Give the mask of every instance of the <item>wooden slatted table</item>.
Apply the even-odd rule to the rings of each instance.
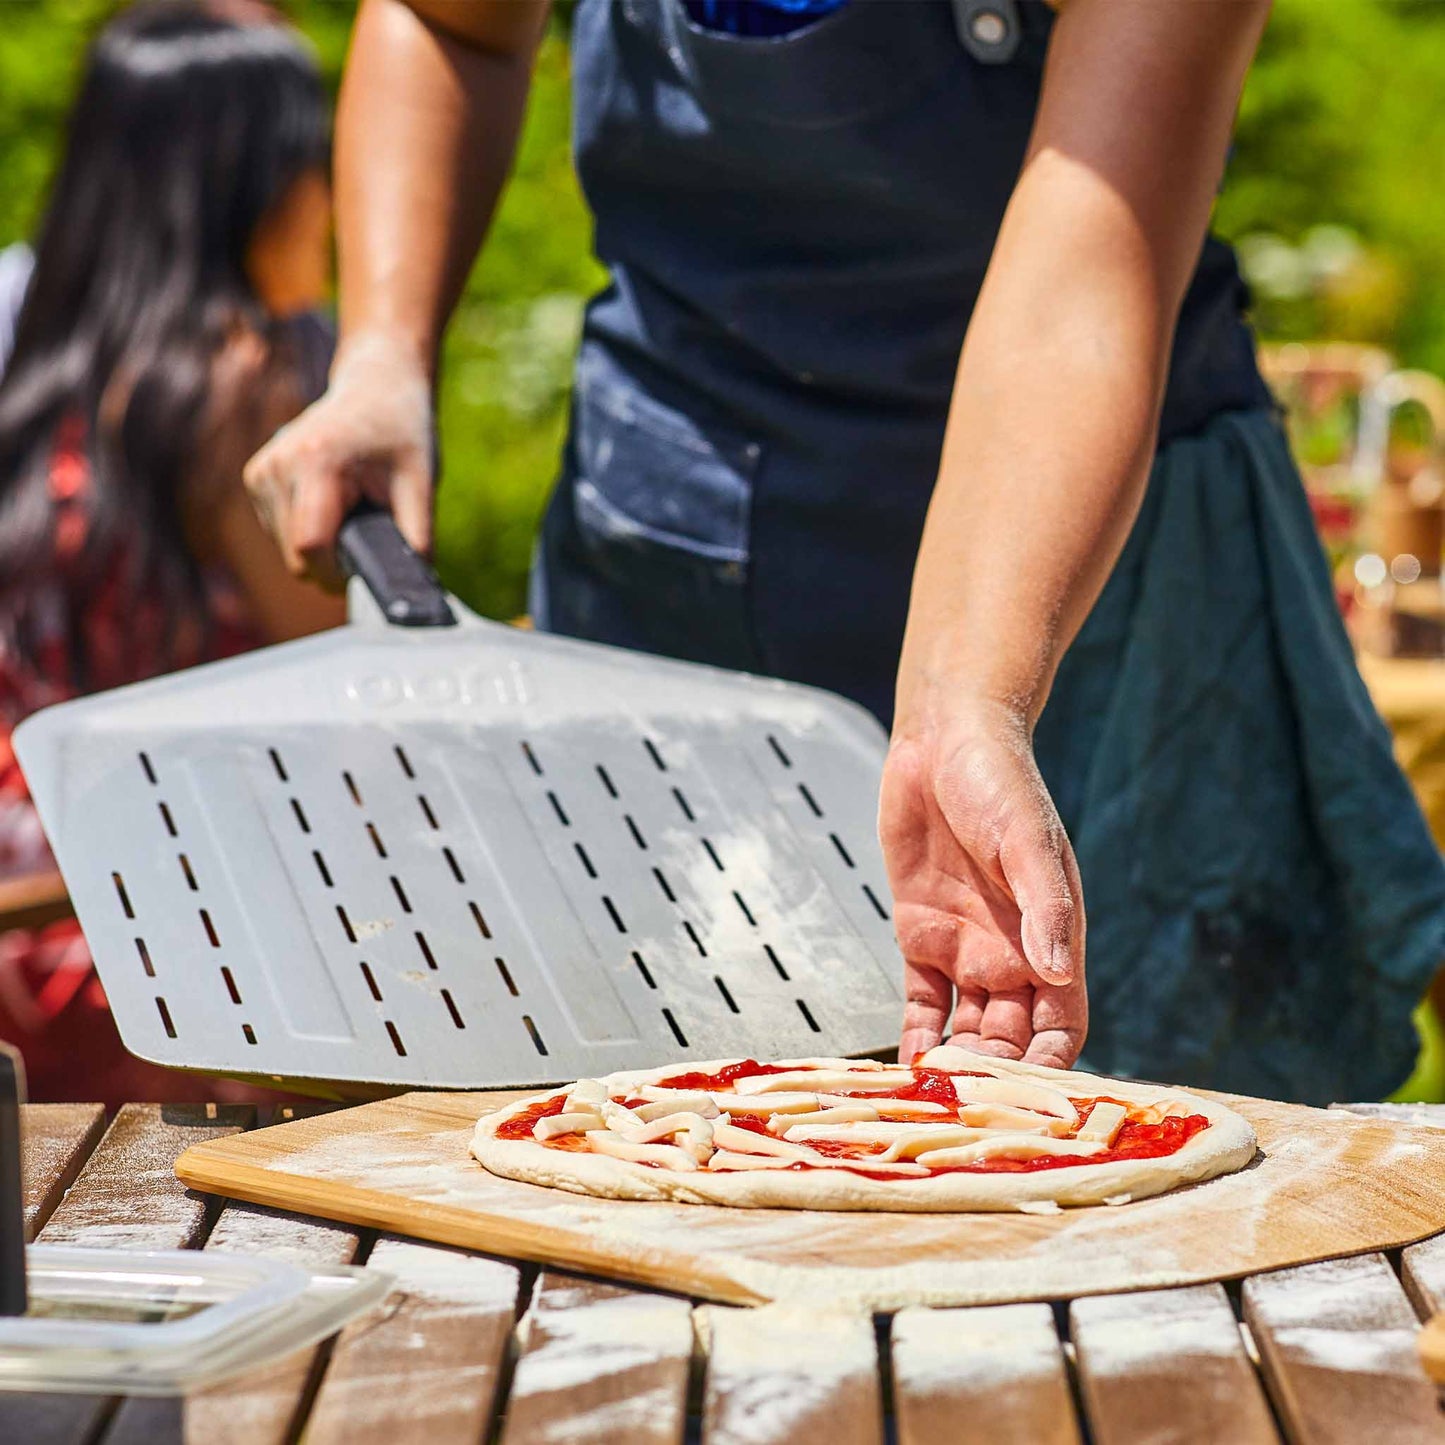
[[[767,1445],[816,1441],[823,1445],[1188,1445],[1331,1445],[1370,1440],[1386,1445],[1445,1445],[1445,1412],[1414,1356],[1417,1321],[1445,1307],[1445,1234],[1393,1256],[1364,1255],[1221,1284],[1049,1304],[906,1310],[891,1318],[721,1307],[189,1193],[171,1175],[174,1158],[191,1143],[255,1126],[251,1108],[126,1106],[105,1126],[98,1107],[37,1105],[24,1111],[25,1213],[32,1238],[105,1247],[196,1248],[275,1254],[309,1264],[363,1262],[397,1278],[390,1298],[335,1337],[269,1368],[180,1400],[0,1394],[0,1441],[29,1445],[291,1445],[544,1445]],[[1445,1105],[1408,1114],[1445,1128]]]

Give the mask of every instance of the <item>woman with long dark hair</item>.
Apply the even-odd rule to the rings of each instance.
[[[286,575],[244,496],[239,477],[246,457],[322,388],[330,335],[310,312],[326,291],[329,261],[328,110],[313,58],[270,10],[247,0],[161,0],[130,8],[104,30],[91,49],[56,180],[32,258],[17,249],[0,258],[0,274],[24,304],[0,331],[14,335],[0,375],[0,886],[53,869],[9,747],[9,730],[39,705],[330,626],[342,618],[340,602]],[[163,1096],[171,1077],[124,1056],[74,922],[0,934],[0,1035],[21,1045],[36,1098]]]

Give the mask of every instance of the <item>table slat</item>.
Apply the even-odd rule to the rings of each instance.
[[[211,1207],[206,1197],[187,1190],[174,1176],[174,1160],[191,1145],[240,1132],[254,1122],[254,1109],[248,1105],[127,1105],[121,1108],[70,1189],[37,1237],[43,1242],[107,1248],[163,1249],[195,1246],[205,1235]]]
[[[376,1243],[367,1265],[396,1276],[396,1287],[378,1308],[348,1325],[338,1338],[306,1426],[305,1445],[400,1445],[415,1441],[430,1445],[472,1444],[485,1438],[516,1313],[520,1276],[515,1265],[442,1247],[385,1237]]]
[[[1328,1261],[1250,1278],[1243,1286],[1245,1317],[1257,1343],[1266,1380],[1290,1441],[1297,1445],[1353,1445],[1366,1440],[1390,1441],[1390,1445],[1441,1445],[1445,1440],[1445,1418],[1440,1414],[1435,1391],[1418,1361],[1415,1344],[1418,1322],[1400,1284],[1381,1254]]]
[[[121,1109],[37,1237],[41,1242],[117,1248],[158,1249],[187,1247],[200,1242],[209,1219],[205,1199],[184,1189],[172,1174],[175,1157],[192,1144],[240,1131],[250,1123],[254,1112],[247,1106],[165,1106],[125,1105]],[[115,1403],[110,1397],[85,1395],[0,1394],[0,1441],[25,1441],[29,1445],[79,1445],[94,1441]]]
[[[877,1341],[871,1316],[771,1305],[749,1310],[707,1306],[702,1312],[702,1326],[708,1349],[703,1438],[706,1445],[767,1445],[771,1442],[820,1441],[830,1445],[880,1445],[884,1437]]]
[[[957,1309],[912,1308],[901,1311],[892,1321],[891,1343],[894,1407],[899,1445],[1076,1445],[1080,1439],[1063,1355],[1051,1308],[1044,1303]]]
[[[1408,1296],[1419,1317],[1423,1320],[1445,1309],[1445,1235],[1440,1235],[1405,1249],[1402,1258],[1401,1277]]]
[[[22,1200],[26,1239],[33,1239],[52,1214],[104,1132],[104,1110],[100,1104],[30,1104],[21,1108]]]
[[[1277,1445],[1279,1437],[1223,1286],[1213,1284],[1181,1289],[1080,1299],[1071,1304],[1070,1317],[1082,1397],[1095,1445],[1180,1445],[1226,1441],[1233,1445]]]
[[[502,1445],[539,1445],[543,1441],[566,1440],[569,1445],[679,1445],[683,1438],[693,1340],[692,1307],[685,1299],[642,1292],[560,1274],[544,1273],[539,1279],[520,1331],[522,1343],[509,1401]]]
[[[192,1394],[178,1412],[173,1401],[137,1398],[124,1400],[105,1436],[106,1445],[162,1445],[173,1440],[202,1445],[283,1445],[297,1434],[315,1370],[325,1349],[322,1343],[297,1352],[276,1363]],[[239,1202],[225,1207],[212,1230],[205,1249],[282,1258],[306,1268],[350,1264],[361,1242],[357,1230]]]

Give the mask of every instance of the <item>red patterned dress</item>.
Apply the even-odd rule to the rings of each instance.
[[[72,917],[38,928],[0,932],[0,1038],[18,1047],[24,1057],[31,1099],[100,1101],[233,1099],[252,1096],[244,1087],[163,1069],[130,1056],[122,1046],[80,927]],[[85,454],[83,426],[67,423],[56,435],[49,480],[54,519],[48,580],[30,615],[40,634],[31,660],[23,659],[7,638],[11,619],[0,615],[0,882],[52,871],[55,865],[11,746],[11,730],[33,711],[75,695],[62,599],[68,574],[83,564],[91,471]],[[247,650],[263,641],[247,620],[236,590],[223,576],[207,577],[207,616],[179,629],[167,662],[167,622],[155,600],[130,598],[122,584],[123,563],[82,618],[91,688],[97,691]]]

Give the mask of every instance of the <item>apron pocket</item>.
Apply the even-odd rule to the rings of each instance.
[[[578,541],[590,566],[639,624],[646,617],[646,647],[743,669],[758,666],[745,611],[752,484],[763,453],[760,444],[726,428],[703,424],[585,363],[579,369],[574,407],[572,500]]]

